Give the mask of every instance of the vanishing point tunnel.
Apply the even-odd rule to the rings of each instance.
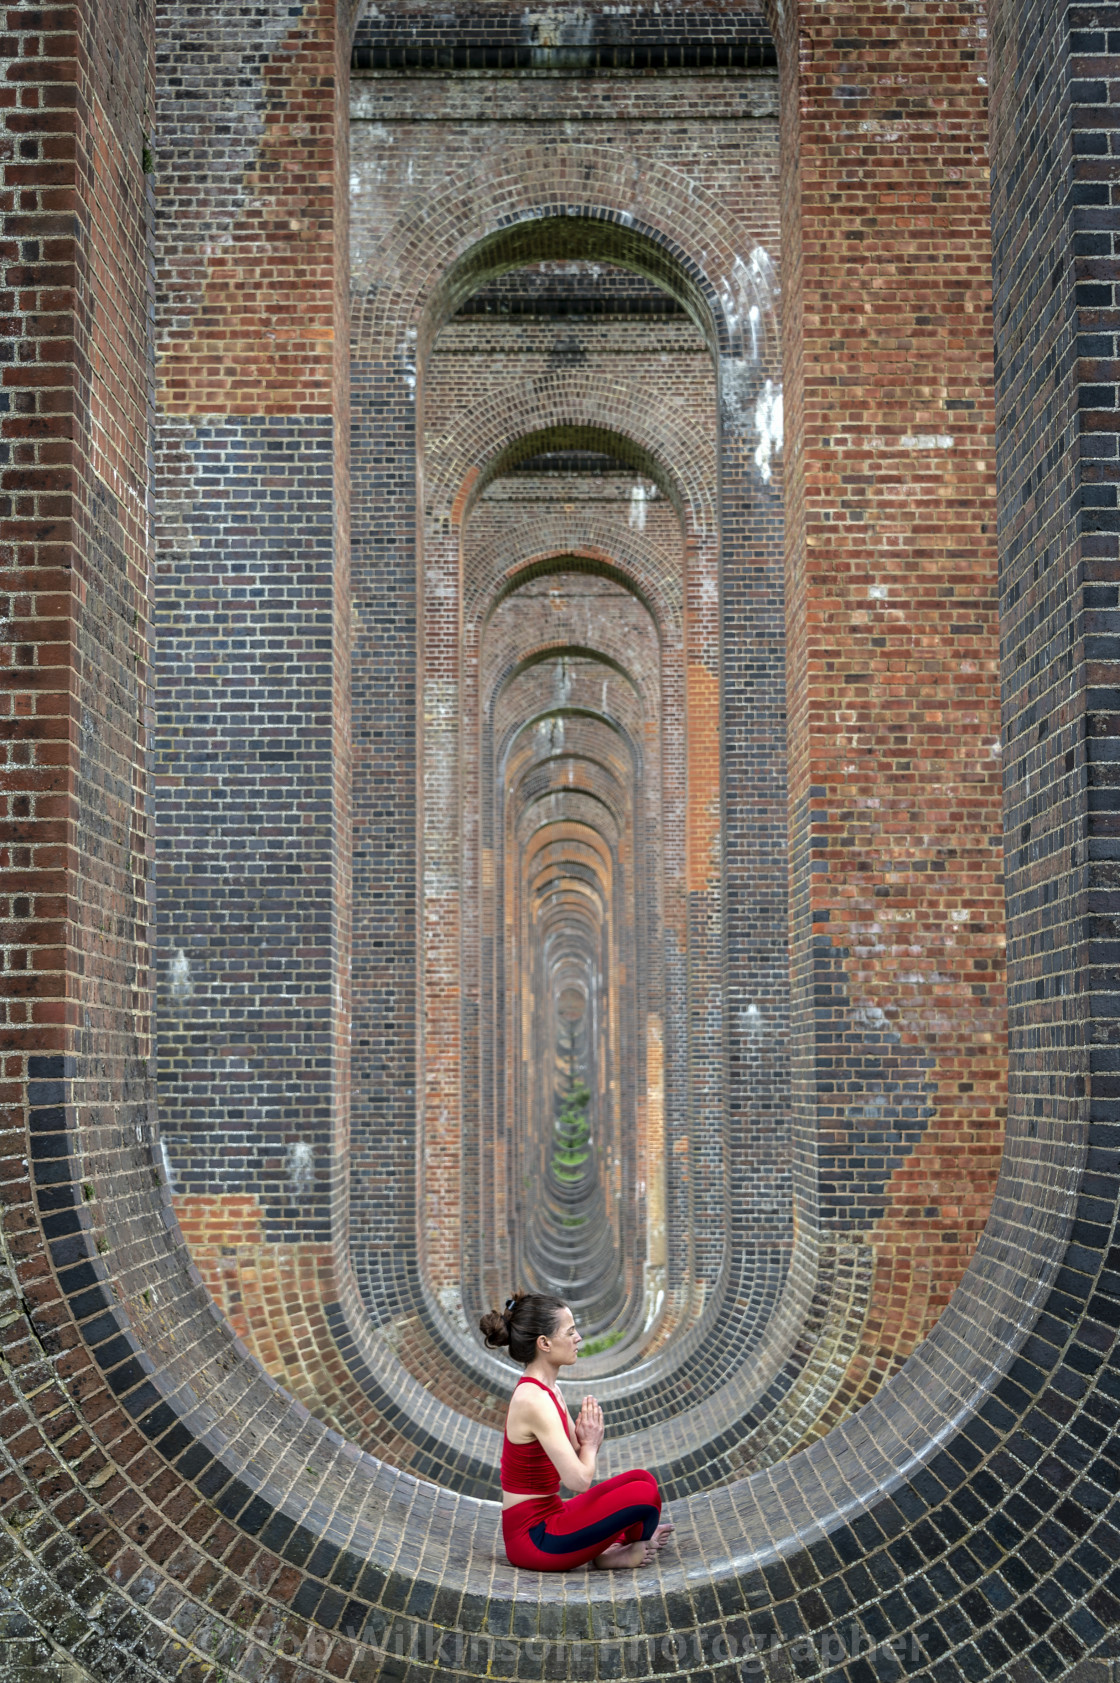
[[[1106,1679],[1120,1646],[1120,1294],[1115,765],[1120,703],[1116,221],[1120,8],[1017,0],[784,0],[627,7],[62,0],[10,12],[3,59],[5,332],[0,403],[6,752],[3,842],[4,1155],[0,1220],[0,1679],[247,1683],[462,1679]],[[675,1545],[644,1573],[536,1575],[506,1565],[496,1520],[502,1421],[515,1370],[472,1330],[516,1285],[561,1295],[586,1337],[575,1380],[605,1406],[604,1472],[648,1466],[673,1507]]]

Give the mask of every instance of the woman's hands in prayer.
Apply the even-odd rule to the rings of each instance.
[[[584,1399],[578,1416],[575,1423],[575,1433],[577,1444],[581,1447],[585,1446],[597,1450],[603,1442],[605,1431],[602,1408],[593,1396],[588,1395]]]

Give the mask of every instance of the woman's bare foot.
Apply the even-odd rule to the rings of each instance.
[[[593,1566],[600,1568],[633,1568],[645,1563],[647,1544],[641,1541],[632,1544],[617,1542],[611,1545],[599,1556],[592,1561]]]
[[[666,1520],[659,1524],[651,1538],[641,1544],[644,1554],[641,1564],[648,1564],[652,1562],[658,1552],[664,1547],[675,1528],[671,1521]]]
[[[666,1521],[659,1525],[652,1536],[647,1540],[631,1544],[616,1542],[591,1562],[597,1568],[633,1568],[650,1564],[675,1529],[671,1522]]]

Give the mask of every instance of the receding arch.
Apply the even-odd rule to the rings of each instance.
[[[574,144],[572,178],[581,181],[580,196],[557,204],[554,181],[533,179],[522,158],[496,151],[484,181],[451,178],[442,190],[403,216],[387,238],[355,254],[351,345],[358,360],[392,361],[412,374],[459,303],[491,276],[550,256],[556,243],[584,242],[587,252],[649,277],[682,303],[714,355],[773,369],[778,365],[779,339],[773,261],[756,235],[743,251],[742,235],[714,195],[661,161],[648,164],[637,180],[614,149]],[[361,148],[352,148],[352,165],[360,182]],[[765,263],[751,263],[754,252],[763,252]]]
[[[493,615],[509,596],[536,579],[572,572],[584,572],[613,582],[633,595],[647,610],[660,638],[664,635],[664,621],[668,618],[672,626],[679,631],[679,598],[672,602],[666,581],[646,579],[639,557],[625,560],[615,553],[589,548],[536,552],[506,565],[506,571],[495,580],[481,581],[473,597],[468,595],[469,615],[465,616],[467,627],[485,629]]]
[[[554,706],[528,717],[521,723],[511,726],[507,742],[499,752],[499,763],[505,760],[518,738],[542,723],[552,719],[585,719],[592,720],[602,725],[627,745],[632,757],[637,755],[637,748],[621,723],[600,710],[577,706]],[[556,753],[551,753],[534,763],[548,763],[569,757],[568,751],[562,750]],[[530,670],[539,663],[532,660],[525,669]]]
[[[539,665],[556,660],[577,659],[606,667],[640,695],[640,688],[633,674],[620,661],[603,651],[587,645],[564,643],[542,645],[523,656],[502,675],[491,693],[495,701],[500,691],[522,674]]]
[[[450,267],[431,306],[436,317],[449,318],[483,282],[526,264],[555,258],[611,263],[655,281],[669,296],[682,305],[714,354],[731,354],[732,330],[717,294],[698,263],[688,257],[676,241],[664,241],[655,229],[626,220],[625,213],[585,210],[578,203],[561,211],[527,212],[493,230]]]
[[[434,450],[423,449],[425,527],[418,551],[425,591],[438,617],[425,663],[428,680],[420,700],[427,748],[423,790],[425,878],[447,890],[439,909],[432,902],[426,925],[439,931],[429,974],[436,984],[463,953],[462,999],[476,997],[474,927],[463,942],[451,886],[459,882],[458,906],[474,905],[465,885],[497,882],[503,868],[496,844],[488,768],[494,748],[475,674],[492,621],[492,580],[510,559],[492,487],[512,485],[549,427],[602,425],[604,418],[586,407],[563,414],[550,399],[573,372],[567,368],[519,393],[526,415],[536,403],[539,420],[493,437],[486,451],[458,455],[463,472],[440,483],[450,430],[434,422],[432,352],[453,300],[439,291],[446,277],[465,295],[493,273],[549,258],[565,223],[589,220],[626,227],[624,267],[654,278],[691,248],[679,214],[665,220],[651,203],[682,178],[655,165],[628,182],[618,177],[610,152],[591,147],[578,189],[591,203],[561,206],[535,255],[531,243],[510,247],[505,231],[523,223],[517,238],[530,240],[556,184],[525,180],[506,191],[502,157],[492,159],[484,180],[448,171],[446,187],[426,195],[422,228],[410,210],[376,247],[357,251],[354,326],[359,378],[401,395],[405,437],[410,413],[417,415]],[[685,496],[658,495],[644,547],[637,532],[592,530],[575,515],[567,527],[573,541],[553,546],[642,559],[643,597],[656,604],[654,621],[661,652],[662,687],[657,707],[637,734],[659,733],[659,756],[652,756],[663,812],[642,811],[637,835],[639,854],[648,859],[651,827],[661,826],[666,875],[656,904],[680,1000],[665,1021],[713,1024],[720,1019],[719,799],[708,756],[689,758],[679,730],[665,720],[691,719],[697,737],[718,730],[720,669],[718,611],[720,585],[717,500],[692,515]],[[661,456],[684,461],[699,439],[732,441],[730,461],[743,447],[742,416],[750,382],[777,371],[773,289],[759,294],[769,257],[750,268],[756,240],[742,240],[743,210],[727,221],[727,207],[713,199],[695,267],[704,310],[723,311],[729,331],[721,340],[696,331],[696,309],[678,327],[696,339],[693,354],[712,370],[703,423],[679,430]],[[718,1258],[730,1228],[719,1179],[705,1166],[719,1159],[721,1053],[714,1043],[696,1057],[687,1078],[696,1093],[693,1190],[680,1198],[708,1211],[708,1279],[698,1290],[710,1316],[727,1282]],[[408,247],[409,285],[422,272],[430,278],[407,298],[391,273],[398,238]],[[448,822],[436,814],[457,763],[463,804]],[[462,1012],[464,1069],[472,1088],[473,1003]],[[485,944],[498,938],[487,888],[482,888],[480,933]],[[713,486],[721,476],[715,447],[690,479]],[[436,1101],[442,1114],[464,1114],[457,1082],[449,1084]],[[478,222],[495,181],[502,201],[490,229]],[[480,760],[457,761],[480,717]],[[631,451],[623,452],[627,471],[664,486]],[[672,1298],[672,1312],[686,1318],[694,1308],[685,1286]],[[737,220],[740,236],[721,248],[719,227]],[[731,381],[738,405],[722,413],[719,394]],[[460,658],[452,669],[443,659],[462,627]],[[497,232],[500,237],[469,261],[471,246]],[[589,436],[554,431],[552,440],[571,445]],[[640,427],[609,425],[643,444]],[[505,404],[511,394],[494,382],[494,403]],[[643,214],[635,213],[634,198],[652,201]],[[480,626],[474,607],[481,598],[485,619]],[[436,204],[441,207],[439,225],[428,218]]]
[[[576,369],[558,369],[526,381],[493,384],[482,403],[460,411],[452,428],[433,441],[425,454],[425,516],[435,529],[462,526],[492,480],[551,443],[562,445],[579,441],[605,447],[658,484],[695,537],[712,543],[716,530],[715,502],[717,439],[697,437],[686,416],[654,416],[636,393],[623,389],[604,392],[592,374]]]

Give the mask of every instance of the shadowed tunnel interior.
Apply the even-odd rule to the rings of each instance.
[[[548,366],[579,376],[569,398],[589,419],[530,431],[525,443],[506,445],[462,522],[462,554],[480,556],[470,580],[478,602],[478,729],[463,740],[463,760],[477,756],[482,858],[477,891],[496,940],[483,955],[479,1041],[491,1076],[494,1112],[493,1196],[509,1213],[500,1256],[510,1278],[569,1301],[591,1350],[637,1346],[663,1309],[665,1276],[664,1047],[665,988],[666,810],[682,780],[679,743],[685,734],[679,664],[684,535],[667,474],[641,443],[594,422],[610,414],[608,380],[633,379],[634,352],[624,339],[638,313],[690,348],[699,371],[710,365],[703,342],[670,296],[641,276],[616,266],[554,261],[507,272],[471,296],[434,347],[427,403],[463,402],[466,371],[478,367],[478,399],[491,389],[486,370],[496,325],[515,311],[519,337],[549,342]],[[595,369],[575,335],[591,320],[610,349]],[[547,553],[547,535],[574,529],[577,510],[583,554]]]

